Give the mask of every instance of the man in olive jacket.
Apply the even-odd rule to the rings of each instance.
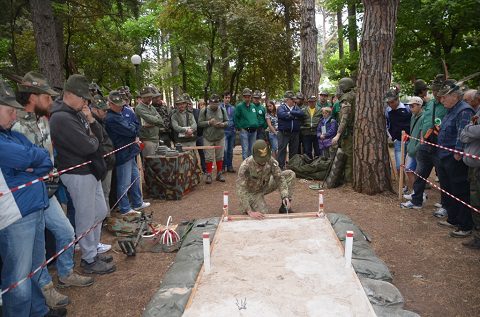
[[[228,117],[225,108],[219,107],[220,102],[220,98],[217,94],[212,94],[208,106],[201,110],[199,117],[199,127],[204,128],[203,132],[204,142],[204,146],[221,146],[221,148],[205,150],[206,166],[207,173],[206,176],[206,184],[211,184],[212,182],[213,160],[215,159],[216,163],[217,171],[216,181],[225,182],[225,178],[222,174],[223,166],[223,160],[225,141],[225,135],[224,130],[228,124]]]
[[[304,153],[308,155],[309,158],[318,157],[320,153],[318,141],[316,133],[317,128],[319,123],[322,118],[322,113],[320,107],[316,105],[317,98],[313,95],[308,98],[308,106],[303,108],[304,115],[303,123],[300,128],[302,137],[302,141],[304,149]],[[313,148],[313,156],[312,153],[312,146]]]
[[[151,87],[144,87],[140,93],[142,100],[135,108],[135,113],[141,123],[140,134],[140,139],[144,144],[145,146],[142,152],[144,157],[154,155],[159,143],[159,129],[164,127],[164,121],[163,119],[152,104],[152,97],[159,95],[155,88]]]

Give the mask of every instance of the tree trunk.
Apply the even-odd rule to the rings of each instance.
[[[220,73],[221,77],[220,80],[222,89],[221,93],[229,88],[229,84],[228,73],[229,69],[228,48],[227,25],[226,17],[222,17],[220,20],[219,27],[220,47],[221,65],[221,69]]]
[[[350,0],[348,4],[348,34],[349,48],[349,52],[353,52],[358,51],[357,36],[356,14],[356,0]]]
[[[56,33],[55,28],[55,21],[52,8],[51,1],[45,0],[30,0],[31,13],[36,45],[36,50],[38,58],[40,71],[48,80],[51,85],[59,87],[62,87],[65,79],[60,60]]]
[[[343,29],[342,12],[343,8],[341,6],[337,12],[337,30],[338,34],[337,38],[338,40],[339,58],[340,60],[344,58],[344,50],[343,39],[344,41],[343,34]],[[340,73],[342,77],[345,76],[345,70],[341,68]]]
[[[317,51],[318,33],[315,22],[315,0],[303,0],[301,10],[300,42],[301,46],[301,92],[306,96],[317,95],[318,89],[319,74],[317,56]]]
[[[178,58],[180,62],[179,67],[180,65],[182,76],[182,89],[183,93],[187,93],[187,80],[186,61],[186,52],[178,52]]]
[[[172,45],[170,46],[171,54],[171,71],[173,79],[173,95],[174,99],[178,98],[180,95],[178,83],[179,71],[179,64],[178,59],[177,48]]]
[[[204,88],[204,101],[208,100],[210,87],[212,79],[212,76],[215,60],[214,54],[216,37],[217,33],[217,26],[218,24],[214,21],[213,20],[210,24],[211,30],[209,48],[209,58],[206,65],[207,77],[206,82]]]
[[[285,9],[284,14],[284,19],[286,35],[286,45],[287,49],[286,58],[286,62],[285,66],[286,72],[287,90],[293,90],[294,83],[293,62],[293,48],[292,39],[293,33],[292,35],[291,20],[291,8],[292,4],[288,1],[285,1],[284,6]]]
[[[390,85],[392,70],[392,59],[395,30],[399,0],[363,0],[365,10],[362,33],[360,62],[357,83],[354,135],[353,168],[353,187],[355,191],[368,194],[374,194],[389,190],[392,191],[391,180],[384,112],[384,95]]]

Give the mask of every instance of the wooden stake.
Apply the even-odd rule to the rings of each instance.
[[[137,166],[139,170],[140,176],[140,180],[139,178],[140,184],[140,189],[142,197],[143,197],[143,185],[144,177],[143,166],[142,159],[140,154],[138,154],[137,157]]]
[[[404,183],[405,169],[404,164],[405,166],[405,136],[406,134],[404,130],[402,130],[401,141],[401,158],[400,169],[399,174],[400,172],[399,179],[399,189],[398,193],[399,197],[399,200],[402,200],[403,187]]]

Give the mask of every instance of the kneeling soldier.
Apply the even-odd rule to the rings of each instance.
[[[264,214],[268,212],[268,208],[264,198],[265,195],[277,190],[280,192],[282,203],[278,213],[286,213],[290,210],[290,206],[293,192],[293,182],[295,178],[295,173],[290,170],[281,171],[277,161],[271,157],[271,150],[264,140],[257,140],[254,144],[252,150],[252,155],[243,161],[240,167],[236,184],[241,210],[246,213],[251,217],[257,219],[264,219]]]

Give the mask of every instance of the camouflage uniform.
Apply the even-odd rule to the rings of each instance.
[[[352,182],[353,176],[353,130],[355,107],[355,94],[352,87],[351,89],[344,93],[342,95],[339,100],[341,107],[339,119],[340,119],[337,135],[340,135],[341,145],[342,150],[346,154],[347,158],[345,168],[345,182]]]
[[[27,112],[23,110],[17,110],[17,120],[13,126],[12,125],[12,130],[16,131],[22,134],[28,138],[30,142],[44,148],[48,150],[50,154],[53,163],[53,152],[52,143],[50,135],[50,130],[48,120],[46,117],[41,117],[37,119],[37,116],[32,112]]]
[[[163,127],[160,127],[159,134],[159,139],[165,143],[163,144],[169,147],[171,146],[172,139],[171,136],[171,124],[170,119],[171,121],[172,110],[166,105],[154,105],[157,111],[162,118],[163,120]]]
[[[281,198],[292,198],[293,192],[293,182],[295,178],[295,173],[290,170],[282,171],[279,167],[278,162],[272,158],[264,165],[260,165],[255,162],[252,155],[242,162],[238,174],[236,185],[237,194],[239,199],[241,211],[245,213],[250,210],[264,213],[268,213],[268,207],[264,199],[264,195],[268,194],[279,189]]]

